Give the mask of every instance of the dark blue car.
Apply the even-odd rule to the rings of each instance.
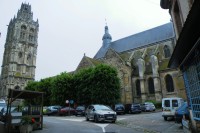
[[[180,123],[182,122],[183,115],[185,115],[185,118],[188,119],[189,119],[189,113],[188,106],[187,102],[183,102],[185,103],[177,109],[175,113],[175,122]]]

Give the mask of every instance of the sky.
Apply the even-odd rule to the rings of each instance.
[[[102,45],[102,39],[104,32],[104,28],[106,24],[112,37],[112,42],[134,34],[159,26],[166,23],[170,22],[170,16],[168,10],[165,10],[160,7],[160,0],[0,0],[0,30],[1,34],[0,41],[0,63],[2,63],[7,30],[7,26],[12,18],[16,15],[21,6],[21,3],[28,3],[32,6],[33,17],[34,21],[39,20],[38,47],[36,65],[35,80],[38,80],[57,75],[63,72],[70,72],[76,70],[77,67],[84,55],[93,58]]]

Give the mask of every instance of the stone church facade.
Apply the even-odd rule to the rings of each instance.
[[[39,25],[38,20],[36,21],[33,20],[33,14],[31,10],[31,5],[22,3],[20,10],[18,10],[17,16],[10,20],[7,31],[6,43],[5,43],[2,66],[0,84],[0,96],[2,97],[6,97],[8,92],[8,89],[18,89],[23,90],[26,85],[28,81],[34,80],[35,77],[36,59],[37,54],[38,38]]]
[[[104,63],[117,68],[118,73],[121,83],[121,102],[126,103],[139,102],[139,103],[150,100],[161,102],[162,98],[167,97],[182,97],[186,99],[184,84],[182,74],[178,69],[171,69],[167,68],[168,63],[173,51],[175,44],[174,40],[175,36],[173,29],[172,23],[168,23],[139,33],[117,40],[112,42],[112,38],[109,33],[108,26],[105,26],[105,33],[102,38],[103,42],[102,46],[93,58],[90,58],[84,55],[76,70],[77,71],[83,68],[91,67],[95,67],[97,64]]]

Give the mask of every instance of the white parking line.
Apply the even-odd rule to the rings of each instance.
[[[83,119],[68,119],[70,118],[65,119],[61,118],[56,118],[60,120],[65,120],[70,121],[81,122],[85,120]]]
[[[106,131],[105,132],[105,127],[109,125],[110,124],[94,124],[102,128],[103,132],[105,133]]]
[[[118,121],[126,119],[127,118],[117,118]]]

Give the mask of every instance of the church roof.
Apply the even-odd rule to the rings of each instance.
[[[165,40],[172,38],[175,36],[172,24],[171,22],[148,30],[132,35],[115,41],[114,41],[110,43],[109,47],[113,49],[117,52],[119,53],[131,50],[136,48],[143,47],[147,45],[151,44]],[[94,58],[97,59],[102,58],[104,57],[106,52],[108,49],[108,47],[104,47],[102,46],[97,53]]]
[[[111,47],[117,51],[118,52],[122,52],[134,49],[140,47],[145,46],[149,44],[155,43],[161,41],[172,38],[174,37],[173,26],[172,28],[172,23],[169,23],[162,25],[145,31],[129,36],[118,40],[113,42],[111,42]]]

